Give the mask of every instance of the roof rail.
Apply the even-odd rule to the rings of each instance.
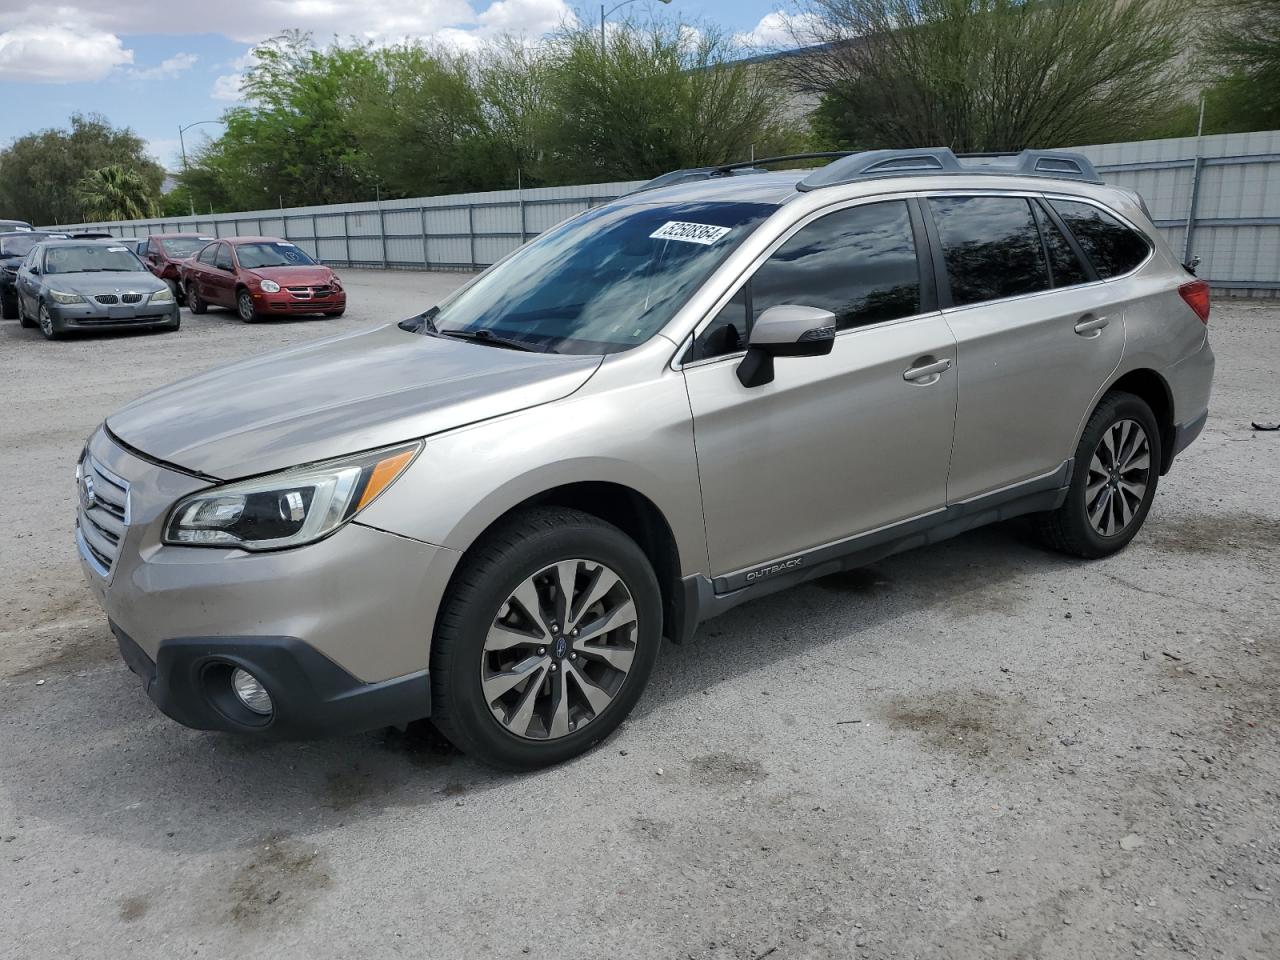
[[[1015,153],[992,153],[956,154],[946,147],[868,151],[847,155],[814,172],[797,184],[798,190],[807,191],[874,178],[940,174],[977,174],[1053,178],[1103,183],[1089,160],[1081,154],[1066,151],[1026,150]]]
[[[654,178],[632,191],[636,193],[678,184],[727,176],[746,175],[768,172],[758,167],[774,163],[813,159],[831,159],[852,156],[849,151],[827,151],[767,157],[712,166],[682,169],[665,173]]]

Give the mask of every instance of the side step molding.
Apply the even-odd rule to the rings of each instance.
[[[1071,480],[1073,461],[1068,460],[1051,473],[915,518],[713,579],[697,575],[682,580],[685,612],[681,641],[691,637],[699,623],[719,615],[740,604],[810,580],[867,565],[892,554],[946,540],[968,530],[1031,513],[1057,509],[1064,502]]]

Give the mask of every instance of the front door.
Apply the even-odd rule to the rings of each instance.
[[[899,521],[943,508],[956,402],[955,342],[941,316],[932,306],[932,288],[918,254],[917,236],[923,245],[922,223],[908,199],[859,204],[818,217],[791,234],[699,331],[683,369],[692,407],[711,570],[726,590],[745,581],[733,574]],[[836,313],[839,333],[828,356],[776,359],[773,383],[744,388],[735,374],[753,322],[766,308],[782,304],[813,305]]]
[[[1114,302],[1115,288],[1094,282],[1097,275],[1036,197],[976,195],[933,196],[927,200],[942,252],[951,307],[944,306],[944,315],[958,343],[959,399],[947,499],[951,504],[1052,473],[1073,455],[1077,433],[1096,396],[1118,366],[1124,346],[1123,306]]]

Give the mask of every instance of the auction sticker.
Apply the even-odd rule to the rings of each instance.
[[[672,240],[705,245],[712,245],[729,233],[732,228],[691,222],[669,221],[649,236],[651,239]]]

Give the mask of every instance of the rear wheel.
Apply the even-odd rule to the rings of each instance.
[[[237,296],[237,313],[242,320],[247,323],[252,323],[258,318],[258,314],[254,305],[252,297],[248,290],[241,290]]]
[[[201,315],[206,313],[208,308],[207,305],[200,295],[197,286],[193,283],[189,283],[187,287],[186,301],[193,314]]]
[[[511,769],[527,769],[560,762],[583,752],[615,729],[638,701],[657,657],[661,633],[661,598],[653,571],[640,547],[617,528],[588,514],[561,508],[539,508],[522,513],[478,543],[464,559],[442,607],[431,651],[432,721],[459,748],[490,764]]]
[[[1106,395],[1088,421],[1075,454],[1071,484],[1062,507],[1037,517],[1041,540],[1056,550],[1087,558],[1100,558],[1116,552],[1129,543],[1143,524],[1155,495],[1162,454],[1159,427],[1149,406],[1140,397],[1117,390]]]

